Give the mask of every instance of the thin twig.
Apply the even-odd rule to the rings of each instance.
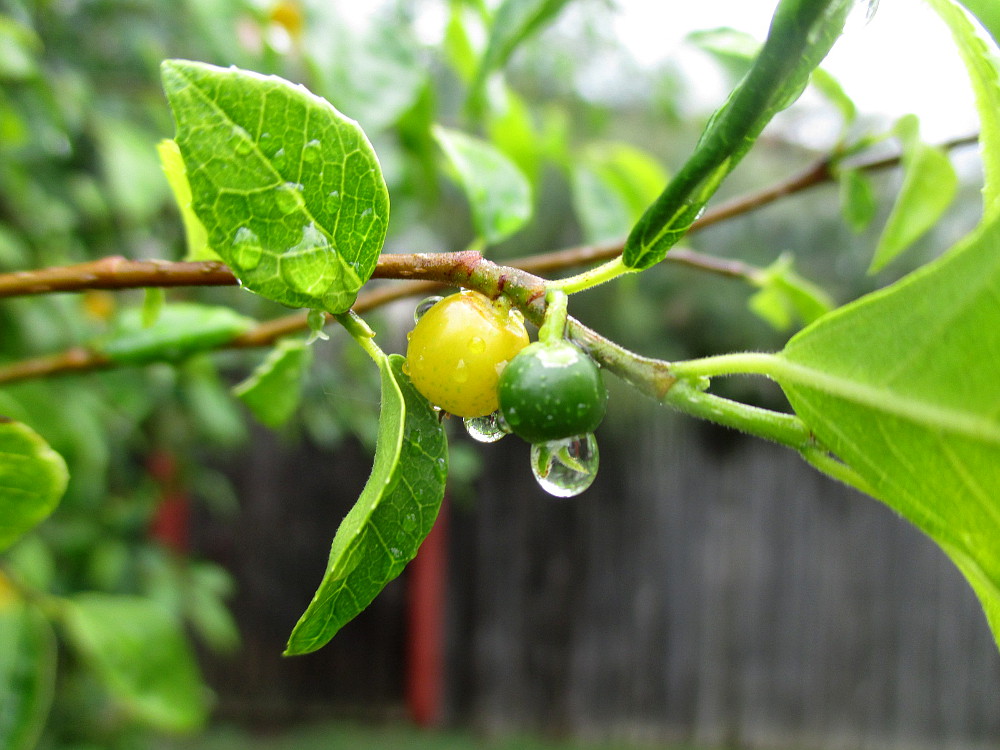
[[[109,290],[154,287],[231,286],[239,283],[224,263],[212,262],[135,261],[116,256],[80,264],[4,274],[0,274],[0,298],[27,295],[95,289]],[[485,282],[493,286],[494,293],[503,287],[504,272],[475,253],[434,253],[426,254],[385,254],[380,257],[373,278],[412,279],[404,283],[363,292],[352,309],[360,313],[402,298],[431,292],[446,285],[470,280],[473,270],[485,264],[492,269]],[[732,200],[706,212],[688,231],[694,232],[725,220],[745,214],[783,198],[835,179],[834,160],[826,157],[796,175],[763,190]],[[107,357],[81,346],[63,352],[0,366],[0,383],[106,368],[114,364]],[[512,261],[508,271],[535,274],[590,264],[613,258],[622,252],[623,241],[591,245],[582,245]],[[665,256],[667,261],[732,278],[752,279],[760,270],[742,261],[720,258],[676,247]],[[224,348],[247,348],[263,346],[307,328],[306,313],[297,313],[265,322],[227,343]],[[855,170],[874,171],[899,166],[901,154],[851,165]],[[952,149],[977,143],[978,136],[969,136],[942,143],[939,148]],[[535,301],[538,296],[537,279],[520,279]]]

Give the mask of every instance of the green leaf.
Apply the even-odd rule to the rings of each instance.
[[[994,41],[1000,45],[1000,5],[993,0],[962,0],[962,4],[977,17],[980,22],[991,35]]]
[[[874,218],[877,210],[877,204],[874,190],[868,177],[858,169],[844,169],[839,176],[841,211],[844,218],[850,228],[857,233],[864,231]]]
[[[21,536],[49,516],[61,499],[68,483],[68,472],[65,461],[36,433],[26,425],[0,417],[0,549],[5,549]]]
[[[160,605],[143,597],[84,593],[62,601],[60,616],[68,641],[92,669],[111,694],[138,720],[153,728],[165,731],[191,731],[203,725],[208,714],[208,693],[201,679],[194,656],[178,622]]]
[[[574,209],[583,228],[586,241],[594,243],[619,239],[624,236],[668,180],[668,175],[655,158],[640,149],[624,144],[611,142],[591,144],[571,169]]]
[[[94,349],[120,364],[137,365],[157,361],[176,361],[201,351],[210,350],[228,342],[251,328],[254,324],[253,319],[241,315],[227,307],[202,305],[194,303],[176,303],[163,306],[155,322],[148,326],[144,324],[142,308],[128,308],[120,314],[110,334],[94,345]]]
[[[469,92],[469,101],[474,109],[482,104],[481,97],[490,74],[504,66],[518,45],[537,32],[555,17],[570,0],[503,0],[494,15],[490,29],[486,48],[481,58]]]
[[[234,271],[244,287],[284,305],[340,312],[348,309],[375,268],[388,225],[389,196],[373,148],[356,122],[343,116],[327,102],[280,78],[172,59],[162,64],[162,80],[177,123],[177,141],[188,170],[193,209],[208,231],[210,245]]]
[[[303,339],[288,339],[280,340],[267,357],[255,370],[251,376],[233,388],[234,395],[241,399],[262,423],[275,429],[288,420],[300,403],[302,390],[302,378],[311,358],[311,350]]]
[[[936,224],[957,193],[958,178],[946,153],[919,140],[916,117],[909,116],[900,122],[900,133],[903,144],[903,182],[898,196],[882,233],[869,269],[869,273],[877,272],[910,246]]]
[[[285,655],[310,653],[327,643],[340,628],[364,609],[390,580],[395,578],[413,557],[435,521],[444,493],[447,470],[447,445],[444,431],[433,408],[414,388],[402,370],[405,359],[397,354],[381,360],[382,403],[379,432],[372,474],[358,500],[339,527],[333,541],[326,573],[312,601],[290,635]]]
[[[845,128],[853,124],[857,116],[857,108],[853,101],[847,94],[838,80],[831,74],[822,68],[816,68],[810,78],[810,84],[825,98],[839,110],[843,118]]]
[[[728,27],[718,27],[720,28],[696,30],[687,35],[686,40],[710,55],[726,70],[733,80],[739,80],[748,72],[755,56],[759,53],[761,46],[760,42],[748,33]]]
[[[184,228],[187,248],[186,261],[199,261],[222,260],[209,246],[207,231],[193,210],[191,189],[188,181],[186,168],[177,143],[171,139],[164,139],[157,146],[161,165],[181,215]]]
[[[463,133],[436,125],[433,134],[455,171],[469,201],[477,234],[489,245],[496,244],[521,228],[531,216],[533,210],[531,188],[526,177],[509,159],[490,143]]]
[[[688,230],[718,186],[750,148],[771,118],[796,100],[808,82],[811,73],[820,63],[841,33],[847,15],[854,4],[853,0],[781,0],[775,12],[768,37],[749,71],[724,104],[711,118],[692,155],[634,227],[626,242],[622,260],[627,267],[641,270],[660,262],[668,251]]]
[[[0,575],[0,653],[0,746],[7,750],[31,750],[35,745],[45,725],[52,700],[56,669],[56,642],[49,623],[36,608],[18,599],[4,588],[9,585]]]
[[[1000,645],[1000,459],[1000,378],[996,377],[1000,353],[1000,220],[994,220],[937,260],[890,287],[864,297],[825,316],[790,340],[771,375],[780,383],[797,414],[820,440],[868,482],[876,495],[932,537],[962,569],[979,596]]]
[[[974,93],[980,121],[980,142],[984,166],[983,211],[983,224],[1000,215],[1000,68],[996,61],[997,49],[991,50],[979,35],[961,8],[950,0],[927,0],[948,25],[968,72]],[[967,6],[979,15],[984,23],[991,22],[988,26],[995,39],[1000,31],[1000,12],[994,0],[980,0],[976,2],[966,2]]]
[[[772,265],[763,270],[756,281],[761,288],[749,300],[750,310],[769,323],[777,330],[788,330],[796,319],[805,324],[811,323],[832,310],[834,306],[833,301],[823,289],[797,274],[794,270],[794,257],[790,254],[785,252]]]

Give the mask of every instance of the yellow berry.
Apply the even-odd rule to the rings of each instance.
[[[424,313],[409,336],[406,371],[416,388],[432,403],[459,417],[476,417],[486,415],[498,410],[497,385],[499,376],[506,364],[530,342],[521,314],[507,305],[495,302],[478,292],[464,291],[444,298]]]

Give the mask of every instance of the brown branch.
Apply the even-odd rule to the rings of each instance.
[[[584,245],[518,259],[509,267],[496,266],[475,253],[383,254],[372,278],[409,279],[406,283],[374,289],[360,294],[353,310],[363,312],[402,298],[430,293],[444,285],[469,285],[486,293],[515,292],[521,307],[538,318],[544,282],[533,274],[591,264],[616,257],[623,249],[622,241],[591,245]],[[0,274],[0,297],[98,289],[108,290],[152,287],[231,286],[239,282],[222,262],[131,261],[122,257],[110,257],[76,265]],[[765,189],[728,202],[706,212],[688,231],[694,232],[733,217],[739,216],[788,196],[835,179],[834,158],[825,158],[798,174]],[[81,346],[68,351],[0,366],[0,383],[106,368],[114,364],[105,356]],[[738,260],[719,258],[676,247],[666,257],[666,261],[733,278],[753,279],[761,270]],[[306,313],[296,313],[262,323],[228,343],[225,348],[248,348],[268,345],[284,336],[304,331],[307,327]],[[620,354],[601,336],[573,322],[574,337],[592,348],[605,348],[614,355],[608,359],[621,359]],[[853,169],[876,171],[899,166],[901,155],[854,164]],[[627,368],[648,369],[647,361],[612,364],[627,380],[632,380]],[[976,143],[976,135],[941,143],[944,150]],[[673,381],[666,373],[658,374],[660,385]]]

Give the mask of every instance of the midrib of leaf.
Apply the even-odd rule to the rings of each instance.
[[[1000,425],[990,419],[935,404],[884,388],[860,383],[847,377],[831,374],[818,369],[792,362],[778,355],[773,355],[765,369],[767,374],[780,382],[813,388],[880,412],[902,418],[928,428],[950,432],[977,440],[984,440],[1000,447]]]
[[[260,148],[257,142],[240,134],[235,128],[249,135],[245,128],[233,119],[206,92],[187,76],[180,72],[197,96],[225,122],[232,126],[238,137],[250,143],[254,151],[266,165],[275,180],[274,184],[263,187],[258,190],[245,190],[235,191],[227,188],[225,192],[235,192],[239,194],[261,193],[279,188],[287,182],[282,174],[276,170],[271,160]],[[325,233],[332,243],[335,236],[312,214],[301,195],[294,193],[296,202],[303,213],[321,230]],[[304,130],[308,132],[309,120],[312,113],[311,109],[305,108],[305,115]],[[297,161],[297,182],[301,179],[302,161],[301,155]],[[338,139],[343,147],[342,134],[336,130]],[[263,118],[265,111],[262,107],[258,119]],[[341,183],[343,186],[343,175],[346,170],[341,170]],[[258,122],[258,129],[262,129],[262,124]],[[349,154],[345,154],[345,160]]]

